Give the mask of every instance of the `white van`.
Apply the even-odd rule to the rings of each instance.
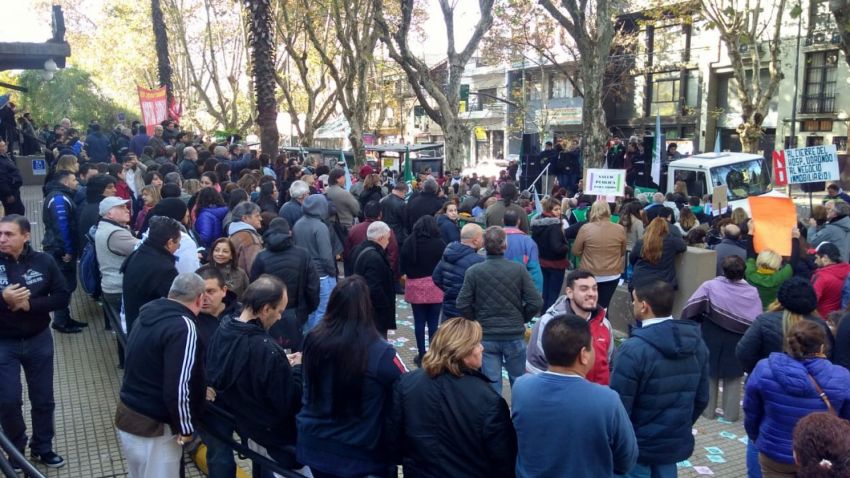
[[[749,213],[748,197],[765,195],[785,197],[782,193],[773,190],[771,178],[771,164],[762,156],[757,154],[728,152],[721,153],[704,153],[672,161],[668,164],[667,173],[666,191],[670,192],[675,191],[676,182],[681,181],[686,185],[688,196],[711,194],[716,186],[727,185],[729,205],[733,208],[742,207]]]

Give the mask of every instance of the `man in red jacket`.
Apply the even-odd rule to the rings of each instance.
[[[815,264],[819,267],[812,275],[812,282],[817,298],[817,311],[825,321],[831,312],[838,311],[841,307],[841,298],[842,288],[846,279],[850,273],[850,264],[841,261],[841,255],[837,245],[825,241],[817,247],[815,254]]]

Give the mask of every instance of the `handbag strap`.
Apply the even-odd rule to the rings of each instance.
[[[809,372],[808,376],[815,388],[820,397],[826,405],[829,413],[833,415],[837,415],[836,411],[831,404],[827,395],[819,385],[812,375]]]

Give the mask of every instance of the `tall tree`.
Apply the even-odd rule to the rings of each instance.
[[[170,27],[172,41],[170,46],[174,67],[174,89],[186,103],[184,118],[203,130],[221,129],[230,132],[242,133],[252,124],[253,96],[244,86],[248,81],[249,60],[246,27],[241,6],[233,4],[231,0],[163,0],[163,11]]]
[[[167,102],[168,109],[170,110],[174,101],[173,93],[172,70],[169,57],[168,42],[168,35],[166,25],[164,19],[160,0],[151,0],[151,13],[157,59],[157,65],[160,84],[166,88]]]
[[[276,123],[278,110],[275,94],[276,83],[275,62],[275,49],[272,6],[270,0],[243,0],[247,15],[248,29],[248,38],[251,48],[251,63],[257,112],[257,124],[260,131],[261,151],[275,158],[278,152],[279,136]]]
[[[325,54],[335,59],[337,54],[330,44],[333,38],[331,30],[327,26],[330,16],[305,16],[305,10],[300,7],[300,0],[277,0],[276,17],[275,25],[277,38],[285,53],[278,58],[277,79],[287,110],[301,146],[312,146],[315,132],[326,122],[335,109],[336,103],[336,94],[329,83],[328,67],[319,56],[307,35],[306,22],[311,20],[320,22],[315,28],[320,32],[322,44],[326,45]]]
[[[765,3],[758,0],[700,0],[703,15],[707,18],[709,28],[716,28],[727,50],[733,73],[736,94],[741,104],[741,123],[736,127],[744,152],[756,152],[763,134],[762,125],[769,111],[770,101],[776,96],[782,75],[780,61],[781,31],[783,24],[787,0]],[[793,17],[799,16],[801,8],[797,5],[791,13]],[[763,80],[762,72],[766,69],[769,76]]]
[[[583,98],[582,117],[582,156],[586,167],[599,167],[603,165],[605,148],[608,137],[605,111],[603,105],[605,94],[605,75],[615,34],[614,18],[621,6],[619,0],[599,0],[592,2],[585,0],[540,0],[540,3],[568,34],[580,55],[578,60],[581,89]]]
[[[354,153],[355,163],[360,164],[365,162],[365,148],[362,136],[367,121],[369,101],[369,80],[368,75],[378,37],[375,18],[375,4],[370,0],[325,0],[321,2],[302,0],[302,7],[307,17],[305,24],[308,37],[325,65],[336,87],[336,96],[337,102],[350,127],[349,139]],[[328,43],[319,28],[321,23],[315,21],[324,10],[329,16],[327,27],[333,34],[334,41]],[[337,52],[336,58],[331,55],[332,50]]]
[[[410,49],[409,38],[413,24],[415,8],[415,0],[398,0],[400,8],[399,18],[391,18],[384,6],[384,0],[373,0],[382,41],[387,46],[390,57],[399,64],[404,71],[416,97],[428,116],[442,128],[445,140],[446,162],[449,168],[462,168],[466,159],[467,129],[459,119],[460,91],[462,75],[466,65],[476,50],[483,37],[493,24],[493,12],[494,0],[478,0],[480,16],[475,26],[471,37],[467,45],[457,52],[454,31],[455,20],[454,15],[455,3],[448,0],[438,0],[446,28],[447,40],[446,60],[448,75],[445,85],[431,74],[431,68],[421,59],[415,56]],[[397,30],[390,26],[398,25]]]
[[[829,0],[829,7],[836,21],[841,38],[840,46],[844,53],[846,62],[850,67],[850,0]]]

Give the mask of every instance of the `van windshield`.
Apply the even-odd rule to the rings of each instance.
[[[711,179],[714,186],[726,185],[728,192],[728,200],[738,200],[767,193],[772,190],[770,175],[770,170],[764,159],[755,159],[711,168]]]

